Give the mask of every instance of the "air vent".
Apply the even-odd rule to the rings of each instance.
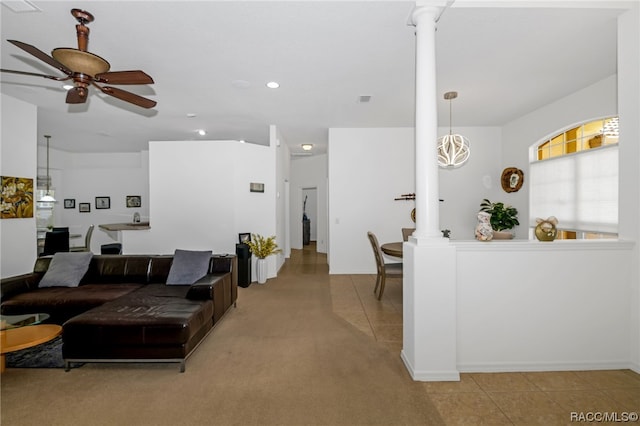
[[[293,157],[307,156],[311,156],[314,154],[310,152],[291,152],[290,156],[291,155]]]
[[[370,102],[372,96],[370,95],[363,95],[359,96],[359,102],[362,103],[366,103]]]

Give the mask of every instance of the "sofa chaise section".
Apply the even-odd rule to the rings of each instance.
[[[187,297],[188,289],[183,286],[171,286],[152,284],[143,287],[126,295],[70,319],[63,325],[63,356],[68,371],[71,362],[177,362],[181,364],[180,370],[184,371],[186,359],[213,327],[214,303],[210,298],[203,300],[192,300]],[[222,284],[223,278],[219,277],[212,285]]]

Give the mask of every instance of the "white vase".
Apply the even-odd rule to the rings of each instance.
[[[267,280],[267,263],[266,258],[259,258],[257,259],[256,268],[257,282],[260,284],[265,284]]]

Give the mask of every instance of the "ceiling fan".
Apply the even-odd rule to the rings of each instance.
[[[154,101],[124,90],[109,86],[103,86],[96,84],[133,85],[154,84],[153,79],[141,70],[121,71],[109,72],[110,64],[102,58],[87,51],[90,30],[86,25],[94,20],[93,14],[79,9],[72,9],[71,14],[79,22],[76,26],[78,45],[78,49],[70,48],[54,48],[50,56],[33,46],[16,40],[7,40],[11,43],[65,74],[61,77],[29,72],[1,69],[1,72],[41,77],[58,81],[73,80],[74,86],[67,91],[66,104],[77,104],[86,103],[91,84],[105,94],[144,108],[152,108],[158,103]]]

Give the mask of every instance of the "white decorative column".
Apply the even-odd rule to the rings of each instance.
[[[436,20],[441,10],[439,7],[417,6],[412,13],[412,21],[416,28],[416,57],[415,140],[416,166],[416,229],[413,235],[419,239],[426,237],[434,237],[438,238],[442,236],[439,227],[439,184],[437,154],[437,103],[435,38]]]
[[[401,357],[413,379],[421,381],[460,381],[456,359],[456,249],[441,235],[439,224],[439,188],[437,154],[437,101],[435,47],[436,21],[446,1],[427,1],[416,5],[411,17],[411,23],[416,27],[416,117],[415,122],[416,186],[416,230],[403,247],[403,347]]]

